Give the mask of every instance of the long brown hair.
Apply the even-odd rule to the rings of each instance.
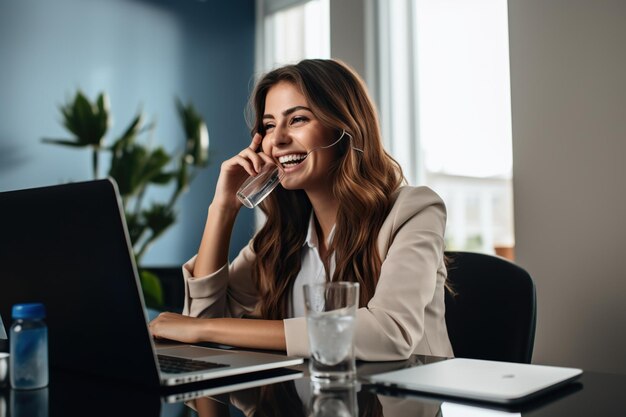
[[[338,61],[315,59],[281,67],[270,72],[260,79],[251,97],[255,118],[252,133],[265,134],[262,117],[264,113],[266,96],[270,88],[282,81],[290,82],[300,89],[313,113],[323,125],[336,130],[338,136],[344,129],[352,138],[338,143],[340,156],[331,170],[332,191],[339,204],[331,250],[335,253],[336,267],[332,280],[360,282],[360,306],[366,305],[373,295],[380,273],[382,261],[376,245],[379,231],[393,204],[392,195],[405,180],[399,165],[383,148],[377,113],[361,78],[346,65]],[[291,191],[279,187],[259,205],[268,219],[254,238],[252,246],[256,256],[253,271],[261,297],[260,314],[265,319],[281,319],[288,316],[290,294],[301,266],[301,251],[306,237],[312,206],[303,190]],[[363,151],[355,151],[352,147]]]

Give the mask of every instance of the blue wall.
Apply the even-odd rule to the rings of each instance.
[[[253,79],[254,57],[254,0],[211,1],[177,0],[0,0],[0,191],[91,179],[90,153],[85,149],[76,150],[42,143],[41,137],[61,138],[70,136],[60,124],[59,107],[80,88],[93,100],[101,90],[109,94],[113,124],[107,136],[108,144],[120,133],[141,107],[148,119],[157,122],[153,143],[172,151],[179,148],[184,138],[174,103],[175,96],[194,104],[207,122],[213,162],[195,180],[191,188],[180,200],[178,223],[156,242],[144,259],[144,265],[162,266],[179,264],[195,253],[200,241],[208,205],[212,198],[220,163],[247,145],[249,136],[243,114]],[[231,258],[247,242],[253,231],[253,214],[245,209],[240,214],[231,244]],[[169,190],[155,190],[148,195],[163,201]]]

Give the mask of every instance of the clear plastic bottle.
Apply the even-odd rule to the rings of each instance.
[[[12,309],[13,323],[10,332],[10,381],[13,389],[35,389],[47,386],[49,381],[48,368],[48,336],[47,327],[44,319],[46,315],[44,305],[40,303],[15,304]]]

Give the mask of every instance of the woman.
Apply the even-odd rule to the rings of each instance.
[[[335,60],[306,60],[268,72],[258,83],[252,96],[255,118],[251,145],[223,163],[198,253],[183,268],[186,290],[184,314],[163,313],[150,323],[151,333],[156,337],[192,343],[207,341],[248,348],[281,350],[295,356],[309,356],[309,351],[302,297],[302,286],[309,282],[355,281],[360,283],[360,307],[357,312],[355,343],[357,359],[366,360],[402,360],[414,353],[441,356],[453,356],[444,320],[444,296],[446,273],[444,254],[445,207],[443,201],[429,188],[403,186],[405,181],[399,166],[383,149],[377,115],[361,79],[345,65]],[[267,162],[276,161],[284,167],[285,174],[279,187],[260,204],[268,220],[232,263],[228,264],[228,248],[235,217],[242,206],[235,193],[248,175],[256,175]]]

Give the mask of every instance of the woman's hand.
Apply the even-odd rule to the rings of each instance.
[[[261,144],[263,137],[258,133],[253,136],[251,144],[237,155],[223,162],[221,166],[220,175],[216,187],[212,206],[219,208],[233,210],[238,210],[243,204],[236,198],[236,193],[245,180],[250,176],[256,176],[265,164],[274,162],[271,157],[262,152],[257,152]]]
[[[188,343],[197,343],[209,340],[202,339],[202,335],[209,319],[205,319],[186,316],[180,314],[168,312],[164,312],[149,323],[149,330],[153,337],[178,341]]]

